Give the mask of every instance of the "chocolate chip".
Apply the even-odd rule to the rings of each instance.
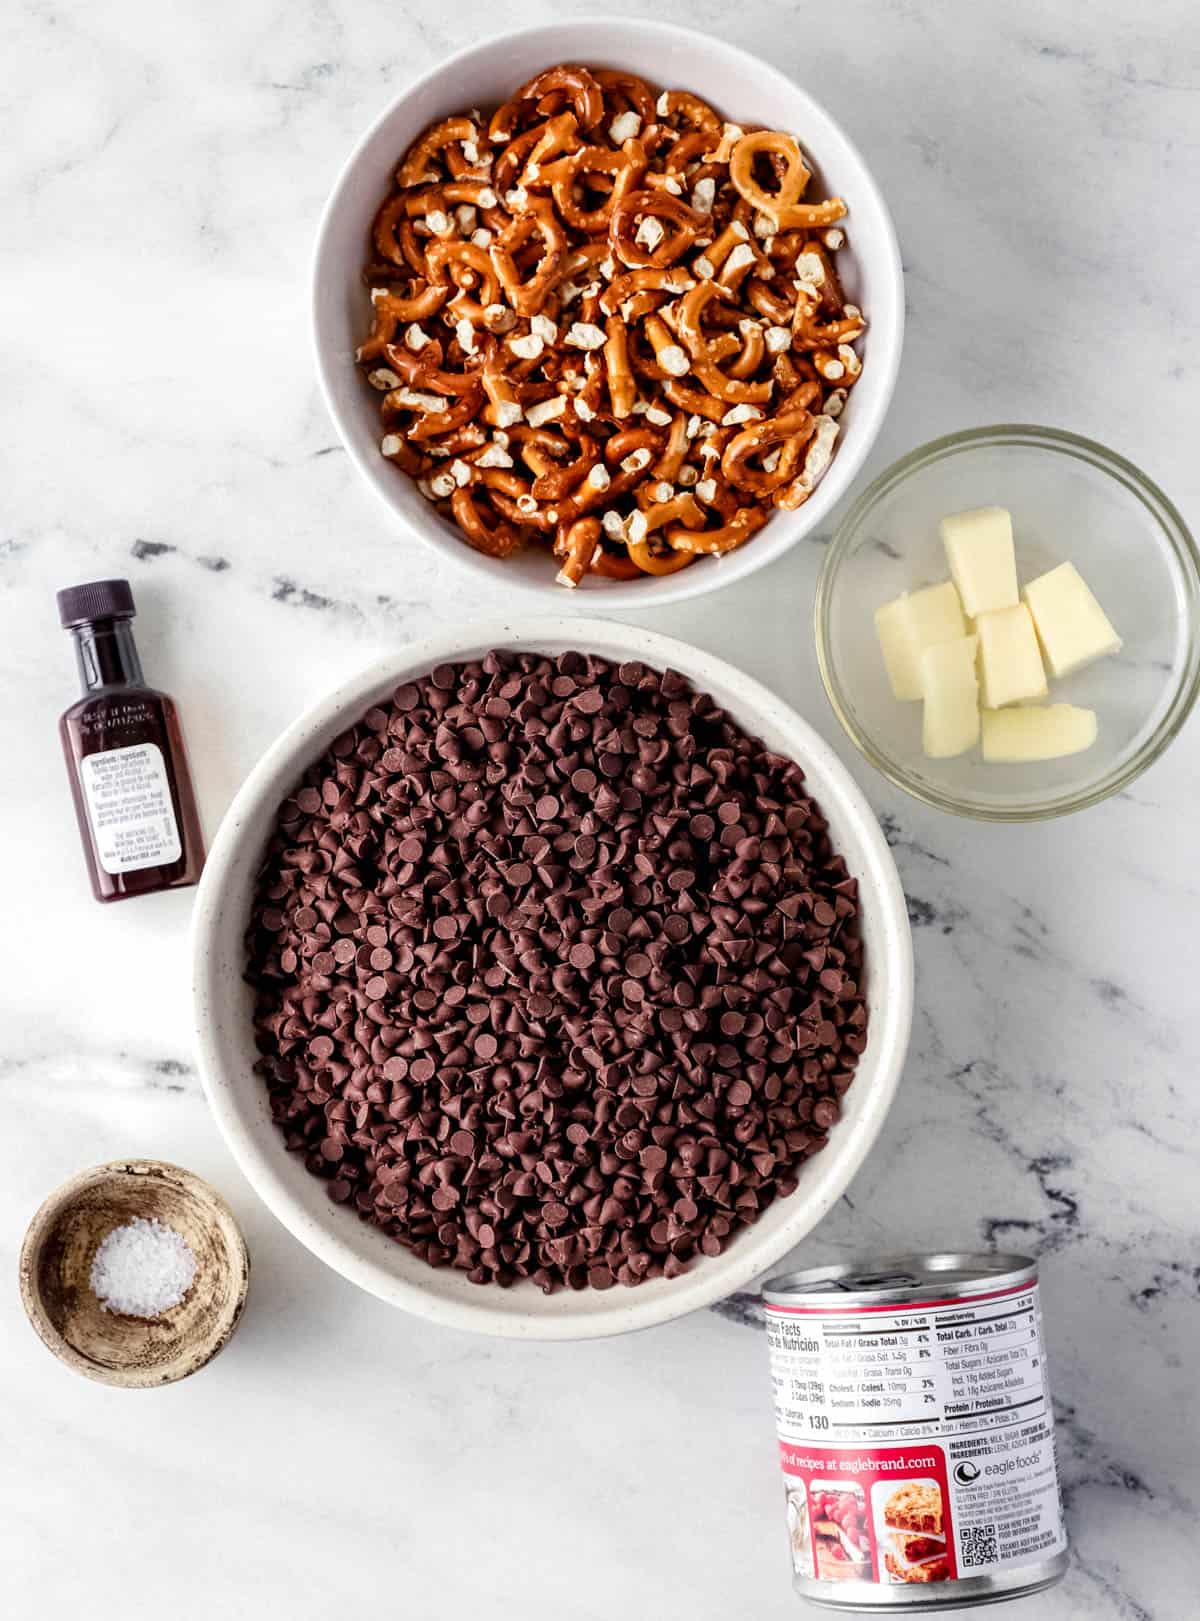
[[[767,750],[679,676],[630,661],[618,669],[593,656],[495,652],[404,685],[336,739],[278,811],[246,937],[262,1078],[285,1142],[341,1202],[434,1265],[458,1267],[474,1283],[532,1281],[541,1289],[609,1288],[680,1275],[697,1256],[716,1255],[773,1200],[793,1192],[802,1162],[826,1143],[867,1038],[857,891],[794,764]]]

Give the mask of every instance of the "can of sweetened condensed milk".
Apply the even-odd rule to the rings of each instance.
[[[812,1603],[853,1611],[932,1610],[992,1602],[1034,1593],[1058,1581],[1067,1566],[1067,1542],[1057,1475],[1036,1262],[1016,1255],[942,1253],[893,1257],[779,1276],[765,1284],[764,1295],[795,1589]]]

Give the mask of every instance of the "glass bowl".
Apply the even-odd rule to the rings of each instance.
[[[1092,805],[1126,786],[1159,756],[1185,723],[1200,685],[1197,621],[1200,602],[1200,553],[1180,514],[1159,488],[1127,460],[1096,443],[1062,430],[1006,424],[948,435],[917,449],[886,470],[854,504],[831,541],[815,600],[815,632],[820,669],[832,706],[855,745],[890,780],[929,805],[993,822],[1045,819]],[[997,504],[1012,513],[1019,580],[1023,583],[1066,560],[1075,563],[1124,640],[1122,652],[1051,683],[1047,702],[1067,702],[1096,710],[1100,735],[1091,749],[1071,757],[1037,763],[985,764],[978,749],[950,760],[927,760],[921,749],[921,704],[893,699],[872,621],[875,608],[903,593],[949,577],[937,527],[945,514]]]

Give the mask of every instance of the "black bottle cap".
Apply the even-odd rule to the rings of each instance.
[[[62,628],[72,628],[85,623],[105,619],[128,619],[134,617],[136,612],[129,582],[123,578],[91,582],[64,589],[56,594]]]

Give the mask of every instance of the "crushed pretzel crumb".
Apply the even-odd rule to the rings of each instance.
[[[539,427],[546,422],[556,419],[564,414],[567,403],[565,396],[557,395],[553,397],[530,406],[526,412],[526,420],[530,427]]]
[[[426,412],[439,413],[447,410],[447,401],[442,397],[429,393],[405,389],[397,390],[396,398],[398,404],[407,408]]]
[[[506,450],[496,443],[492,443],[484,448],[475,459],[475,466],[485,469],[492,468],[510,468],[514,465],[513,460]]]
[[[509,347],[520,359],[535,360],[541,355],[545,346],[544,341],[535,331],[518,337],[509,339]]]
[[[572,324],[566,335],[565,342],[569,345],[584,350],[593,350],[601,348],[606,341],[606,335],[602,328],[592,323],[577,322]]]

